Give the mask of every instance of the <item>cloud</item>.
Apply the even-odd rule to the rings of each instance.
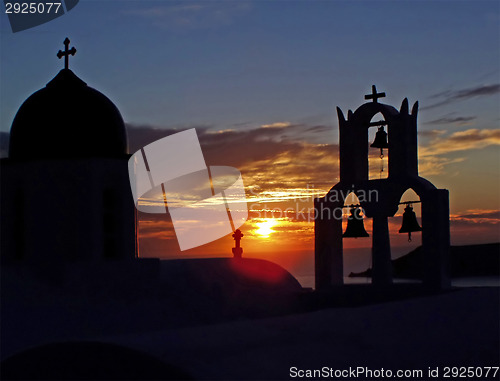
[[[441,155],[452,152],[470,150],[483,148],[492,145],[500,145],[500,130],[496,129],[467,129],[469,130],[455,132],[447,136],[440,135],[431,141],[428,145],[420,147],[419,152],[420,157],[426,157],[430,156]]]
[[[468,210],[462,213],[450,215],[450,227],[454,244],[460,244],[474,242],[498,242],[498,238],[500,233],[500,210],[479,210]]]
[[[453,92],[448,98],[455,99],[465,99],[477,96],[492,95],[500,92],[500,84],[496,84],[492,85],[485,85]]]
[[[258,188],[258,193],[267,192],[269,201],[281,198],[283,192],[288,192],[296,188],[306,188],[308,184],[319,188],[328,190],[335,182],[335,177],[338,173],[338,146],[333,144],[317,144],[300,141],[295,135],[304,130],[303,126],[291,125],[286,127],[274,128],[262,128],[245,131],[233,131],[215,136],[210,134],[201,135],[200,139],[207,163],[211,165],[230,165],[240,169],[245,180],[245,185],[252,186]]]
[[[155,141],[178,132],[185,130],[187,128],[162,128],[145,125],[135,125],[126,123],[125,127],[127,131],[129,146],[129,152],[133,153],[145,146]],[[211,126],[201,125],[199,126],[192,126],[188,128],[191,128],[195,127],[199,135],[204,134]]]
[[[279,122],[278,126],[269,123],[266,127],[218,130],[206,125],[196,127],[207,165],[227,165],[237,167],[242,173],[250,209],[245,248],[252,244],[251,233],[261,218],[281,218],[280,223],[287,226],[275,226],[275,238],[282,234],[284,239],[292,237],[301,244],[311,245],[314,237],[311,211],[313,197],[323,196],[339,180],[338,144],[317,144],[305,141],[307,134],[327,134],[331,127]],[[471,129],[452,133],[442,130],[424,131],[420,134],[430,138],[429,144],[420,147],[421,155],[419,159],[420,173],[426,175],[442,173],[447,165],[464,161],[464,157],[447,157],[446,153],[479,148],[500,142],[500,131]],[[179,250],[169,215],[145,215],[140,215],[141,253],[146,256],[162,255],[175,257],[190,255]],[[500,214],[499,210],[470,210],[451,216],[452,236],[473,241],[477,236],[486,241],[498,236]],[[180,131],[180,129],[127,125],[131,147],[138,149],[144,145],[163,137]],[[221,244],[203,247],[204,251],[217,249]],[[399,219],[393,222],[392,231],[399,229]],[[370,218],[366,222],[366,228],[370,229]],[[285,212],[288,207],[291,211]]]
[[[493,242],[498,242],[498,238],[500,233],[500,210],[469,210],[462,213],[450,215],[450,225],[452,240],[452,244],[456,245],[476,243]]]
[[[468,99],[481,96],[490,96],[495,94],[500,93],[500,84],[495,84],[491,85],[483,85],[471,88],[463,89],[462,90],[446,91],[432,95],[430,98],[435,99],[442,99],[437,102],[428,106],[422,107],[421,110],[431,109],[451,103]]]
[[[250,202],[259,202],[263,200],[267,202],[273,202],[291,199],[313,192],[310,188],[315,187],[317,195],[326,193],[331,186],[335,183],[338,176],[338,144],[320,144],[304,142],[304,136],[307,132],[308,126],[283,123],[277,126],[242,130],[229,130],[213,131],[206,126],[196,127],[207,165],[226,165],[238,168],[242,173],[246,188],[252,191],[248,195]],[[174,129],[163,129],[144,126],[127,125],[129,136],[130,152],[134,152],[150,142],[180,131]]]
[[[169,240],[175,238],[175,233],[173,225],[170,218],[170,215],[166,214],[148,214],[140,213],[141,218],[140,227],[139,225],[141,239],[149,239],[151,238],[163,240]]]
[[[444,130],[420,130],[419,132],[418,130],[418,135],[422,137],[429,138],[435,138],[446,133],[448,131]]]
[[[138,16],[146,19],[152,22],[157,27],[179,30],[185,30],[207,28],[216,26],[229,25],[233,22],[235,18],[245,13],[251,9],[250,3],[245,1],[237,2],[227,2],[221,3],[204,1],[204,2],[183,3],[181,2],[172,2],[167,5],[156,5],[152,7],[143,7],[132,10],[124,11],[122,14]]]
[[[419,172],[423,175],[427,176],[441,174],[448,165],[465,161],[467,157],[456,157],[450,158],[445,155],[457,152],[462,152],[484,148],[493,145],[500,145],[500,130],[494,129],[467,129],[469,130],[455,132],[450,134],[445,130],[431,130],[419,132],[419,136],[425,137],[431,139],[426,143],[420,144],[418,148],[419,158]]]
[[[275,122],[277,123],[267,124],[261,125],[261,128],[283,128],[288,127],[292,124],[289,122]]]
[[[314,126],[307,128],[307,131],[315,133],[322,133],[326,131],[330,131],[332,130],[332,126],[326,125],[317,125],[315,126]]]
[[[238,168],[242,173],[250,202],[289,202],[306,194],[320,196],[325,194],[339,179],[338,144],[320,144],[304,141],[304,137],[311,133],[319,134],[332,129],[328,126],[312,126],[279,122],[252,129],[214,131],[209,125],[196,127],[207,165],[226,165]],[[500,130],[486,129],[470,129],[452,133],[441,130],[424,131],[420,134],[431,138],[428,143],[419,147],[419,170],[422,175],[436,175],[443,172],[446,166],[465,161],[466,157],[447,157],[446,154],[483,148],[487,146],[500,144]],[[128,125],[130,150],[132,152],[151,142],[179,131],[175,129],[163,129],[144,126],[140,127]]]
[[[148,8],[144,8],[139,10],[127,11],[130,13],[144,16],[149,17],[155,17],[168,15],[175,14],[192,13],[196,13],[202,10],[206,7],[200,4],[184,4],[180,5],[158,6]]]
[[[476,116],[458,117],[445,116],[431,121],[426,122],[423,124],[458,124],[462,125],[467,123],[468,122],[476,119]]]
[[[469,210],[461,214],[451,216],[451,220],[462,221],[483,222],[487,222],[496,224],[500,223],[500,210]]]
[[[435,156],[429,156],[419,155],[419,174],[426,176],[437,175],[443,173],[445,169],[445,167],[455,163],[459,163],[465,161],[464,157],[450,159],[450,158]]]

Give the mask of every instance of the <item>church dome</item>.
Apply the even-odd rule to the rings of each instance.
[[[64,158],[103,157],[122,157],[128,153],[127,137],[123,119],[118,109],[108,98],[98,91],[88,86],[69,69],[64,69],[42,89],[32,94],[20,107],[13,121],[10,134],[9,157],[15,159]]]

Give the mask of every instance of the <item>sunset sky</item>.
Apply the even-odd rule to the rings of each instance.
[[[500,241],[500,2],[495,1],[315,1],[118,1],[83,0],[64,16],[37,27],[13,34],[5,14],[1,12],[0,79],[0,147],[3,158],[7,155],[8,132],[17,109],[28,96],[51,80],[64,65],[55,55],[67,35],[78,53],[70,59],[70,68],[90,86],[106,94],[119,108],[128,127],[130,152],[170,134],[195,127],[208,165],[232,165],[242,172],[251,217],[242,227],[244,256],[273,260],[300,275],[311,272],[315,237],[308,211],[315,196],[323,196],[338,180],[338,123],[335,109],[337,105],[346,113],[362,105],[373,84],[388,95],[379,101],[399,108],[404,98],[420,104],[418,118],[420,175],[450,192],[451,228],[452,245]],[[231,256],[232,236],[188,251],[180,252],[169,216],[140,214],[141,255],[180,258],[196,256]],[[347,268],[359,270],[368,267],[371,238],[345,240]],[[409,244],[405,235],[398,233],[403,208],[390,222],[393,257],[407,252],[420,244],[420,234]],[[375,179],[381,162],[375,149],[369,162]],[[418,197],[410,192],[403,197],[408,200]],[[371,232],[370,219],[364,225]]]

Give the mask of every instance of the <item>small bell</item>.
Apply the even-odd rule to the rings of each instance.
[[[403,219],[402,226],[399,231],[399,233],[408,233],[408,241],[411,242],[411,232],[422,231],[422,229],[418,223],[415,212],[414,213],[413,209],[410,203],[405,208],[403,215]]]
[[[347,226],[345,231],[342,237],[351,238],[365,237],[369,237],[369,235],[366,231],[364,227],[363,218],[361,215],[361,209],[358,207],[352,207],[350,210],[351,215],[348,217]]]
[[[388,141],[387,134],[385,131],[383,126],[381,126],[376,133],[374,141],[370,146],[370,147],[375,148],[380,148],[381,156],[382,158],[383,156],[383,149],[389,147],[388,145]]]

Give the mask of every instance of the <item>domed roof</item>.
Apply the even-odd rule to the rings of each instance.
[[[9,158],[18,159],[61,158],[102,157],[121,157],[128,153],[126,130],[120,112],[108,98],[98,91],[88,86],[69,69],[64,69],[42,89],[31,95],[20,107],[13,121],[10,133]]]

